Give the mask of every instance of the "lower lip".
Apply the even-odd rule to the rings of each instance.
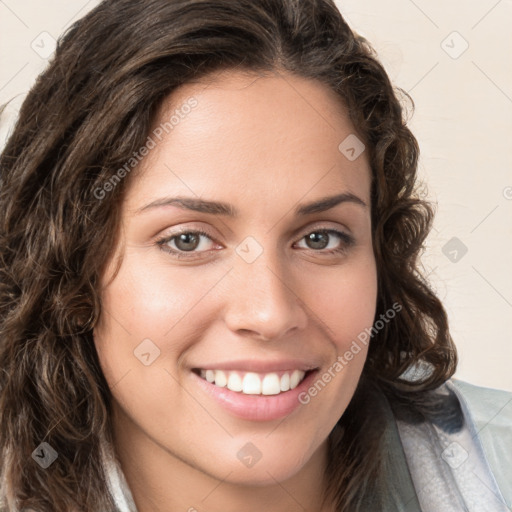
[[[195,378],[198,384],[206,393],[220,404],[225,409],[232,414],[242,419],[254,421],[269,421],[282,418],[290,414],[300,406],[299,395],[307,389],[317,372],[317,370],[308,373],[302,382],[294,389],[275,395],[247,395],[240,392],[234,392],[225,387],[219,387],[205,380],[192,371],[191,373]]]

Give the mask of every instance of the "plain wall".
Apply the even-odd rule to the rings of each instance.
[[[456,377],[476,384],[512,390],[512,276],[512,60],[509,55],[512,45],[512,0],[481,0],[477,1],[347,0],[337,4],[351,26],[372,43],[395,85],[410,93],[417,107],[409,125],[418,139],[421,149],[420,174],[429,190],[429,198],[437,204],[437,215],[423,260],[425,270],[448,312],[452,335],[459,350],[460,362]],[[4,0],[0,3],[0,105],[12,99],[2,117],[0,127],[0,147],[2,147],[25,95],[47,62],[45,58],[52,51],[52,39],[58,37],[70,24],[95,6],[99,1],[71,0],[52,1]]]

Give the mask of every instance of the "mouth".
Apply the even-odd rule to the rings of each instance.
[[[221,407],[224,411],[240,419],[259,422],[270,421],[284,418],[305,405],[298,399],[312,384],[319,369],[318,367],[312,369],[302,368],[275,370],[270,372],[262,372],[263,367],[239,369],[234,365],[224,365],[232,368],[193,368],[189,375],[193,378],[191,384],[209,400]]]
[[[279,371],[266,373],[250,372],[238,370],[204,369],[196,368],[191,370],[201,378],[219,388],[226,388],[232,391],[246,395],[266,395],[264,396],[278,395],[294,389],[301,383],[312,370],[305,371],[297,369],[285,371]]]

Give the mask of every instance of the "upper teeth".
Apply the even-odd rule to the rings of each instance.
[[[280,376],[276,373],[259,374],[252,372],[247,373],[234,371],[212,370],[200,370],[200,376],[209,382],[221,387],[226,387],[232,391],[241,392],[245,394],[253,394],[274,395],[296,388],[305,376],[305,372],[301,370],[296,370],[289,372],[285,372]]]

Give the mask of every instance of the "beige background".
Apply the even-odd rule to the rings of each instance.
[[[350,25],[372,42],[394,83],[410,93],[417,106],[410,125],[419,141],[422,152],[420,170],[432,200],[438,203],[436,222],[423,260],[425,268],[447,309],[453,336],[458,346],[461,360],[456,377],[481,385],[512,390],[512,277],[512,60],[509,55],[512,48],[512,0],[444,1],[438,0],[349,0],[336,2]],[[96,5],[98,1],[66,0],[41,2],[34,0],[0,0],[0,104],[12,99],[0,123],[0,147],[2,147],[25,95],[39,72],[44,68],[54,40],[74,21]]]

